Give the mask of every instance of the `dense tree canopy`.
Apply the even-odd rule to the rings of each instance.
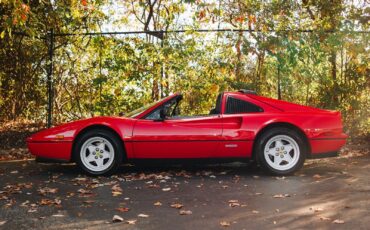
[[[91,116],[117,114],[121,111],[128,112],[152,101],[177,91],[183,92],[187,102],[186,113],[205,113],[214,102],[218,92],[243,88],[255,89],[260,94],[302,104],[341,111],[347,131],[353,136],[370,134],[370,96],[369,33],[356,31],[369,31],[370,7],[366,1],[329,0],[321,1],[311,0],[289,1],[209,0],[142,0],[138,1],[76,0],[0,0],[0,120],[19,119],[46,120],[46,68],[48,64],[47,33],[51,28],[57,33],[78,33],[108,31],[155,30],[169,32],[161,34],[110,35],[98,36],[83,35],[69,36],[59,36],[55,38],[53,79],[54,105],[53,112],[56,123]],[[248,29],[255,32],[234,31],[201,33],[193,30],[200,29]],[[184,33],[173,33],[172,30],[188,30]]]

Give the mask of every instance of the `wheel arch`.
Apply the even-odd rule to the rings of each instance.
[[[304,140],[305,146],[307,150],[307,157],[311,155],[311,148],[308,137],[307,136],[302,129],[301,129],[297,126],[288,122],[274,122],[265,126],[257,132],[257,136],[256,134],[253,144],[252,151],[252,159],[255,159],[256,153],[256,149],[258,141],[258,140],[264,133],[273,128],[282,127],[291,129],[298,133],[302,138]]]
[[[123,161],[126,161],[127,159],[126,150],[124,142],[118,132],[113,128],[109,126],[102,124],[91,124],[79,130],[74,138],[72,146],[71,161],[75,162],[75,155],[74,151],[77,140],[84,134],[88,132],[96,129],[105,130],[110,132],[118,139],[122,146],[124,152],[123,153]]]

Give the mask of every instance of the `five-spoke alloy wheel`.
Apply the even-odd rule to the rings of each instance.
[[[75,144],[74,152],[74,156],[77,163],[83,170],[92,175],[105,175],[112,174],[119,166],[122,161],[123,155],[123,148],[121,143],[119,139],[111,132],[107,130],[101,129],[95,129],[85,133],[79,138]]]
[[[305,144],[301,136],[296,131],[286,128],[280,127],[282,128],[274,128],[267,131],[260,137],[257,143],[257,159],[260,164],[266,169],[272,173],[278,175],[285,175],[290,174],[302,167],[305,159],[306,153],[306,149]]]

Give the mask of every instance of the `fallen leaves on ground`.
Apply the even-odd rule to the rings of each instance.
[[[162,206],[162,203],[158,201],[154,203],[154,206]]]
[[[54,194],[58,192],[58,188],[53,188],[46,187],[38,189],[39,194],[45,196],[47,194]]]
[[[181,215],[191,215],[192,213],[192,211],[188,210],[180,210],[179,213]]]
[[[77,190],[78,194],[79,192],[79,197],[91,197],[93,194],[90,190],[82,189],[83,188]]]
[[[324,210],[323,208],[317,207],[316,208],[312,207],[309,209],[312,210],[315,212],[320,212]]]
[[[230,222],[226,221],[221,221],[220,224],[222,227],[227,227],[231,225]]]
[[[123,191],[121,187],[117,184],[115,185],[113,185],[111,189],[112,190],[112,194],[113,196],[117,196],[122,195],[122,191]]]
[[[338,219],[334,220],[332,223],[338,224],[342,224],[346,223],[342,220]]]
[[[312,177],[317,180],[318,180],[322,178],[322,176],[318,174],[316,174]]]
[[[122,222],[124,220],[121,216],[117,215],[114,215],[112,219],[113,222]]]
[[[277,194],[272,197],[274,198],[281,198],[290,197],[290,195],[288,194]]]
[[[228,202],[230,207],[239,207],[240,205],[239,201],[237,200],[229,200]]]
[[[171,204],[170,207],[178,209],[180,209],[185,205],[178,203],[173,203],[175,204]]]
[[[137,221],[136,219],[131,219],[133,220],[127,220],[126,223],[130,225],[135,225]]]
[[[86,200],[82,202],[85,204],[91,204],[96,202],[93,200]]]
[[[131,209],[124,207],[121,207],[114,209],[118,211],[121,212],[127,212]]]
[[[59,206],[61,204],[61,200],[59,199],[53,199],[55,200],[47,199],[41,199],[41,202],[40,200],[39,205],[45,205],[43,206],[48,205],[46,206],[54,205]]]
[[[319,220],[326,221],[332,220],[330,218],[323,216],[318,217],[321,219]]]
[[[0,221],[0,226],[4,225],[7,221]]]

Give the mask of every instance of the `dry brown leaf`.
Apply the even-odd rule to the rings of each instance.
[[[77,190],[77,192],[84,195],[87,194],[91,194],[93,193],[89,190],[84,189],[80,188],[82,189]]]
[[[274,198],[281,198],[290,197],[290,195],[288,194],[277,194],[272,197]]]
[[[316,174],[312,177],[315,179],[321,179],[323,177],[321,175],[317,174]]]
[[[121,212],[127,212],[131,209],[124,207],[121,207],[114,209],[118,211]]]
[[[114,215],[112,219],[113,222],[122,222],[124,220],[121,216],[117,215]]]
[[[329,218],[324,216],[320,216],[320,220],[327,221],[331,219]]]
[[[137,220],[135,219],[131,219],[133,220],[127,220],[126,223],[132,225],[136,224]]]
[[[256,210],[253,210],[252,213],[257,214],[260,212]]]
[[[175,204],[171,204],[170,207],[178,209],[180,209],[185,205],[178,203],[173,203]]]
[[[60,205],[61,204],[61,200],[59,199],[54,199],[54,204],[56,205]]]
[[[86,200],[84,201],[83,202],[83,203],[87,204],[91,204],[96,202],[93,200]]]
[[[139,214],[138,217],[147,218],[150,216],[146,214]]]
[[[171,188],[164,188],[161,190],[166,192],[171,190]]]
[[[346,223],[342,220],[338,219],[334,220],[332,223],[338,224],[342,224]]]
[[[53,194],[57,193],[58,192],[58,188],[53,188],[45,187],[38,190],[38,191],[40,195]]]
[[[4,225],[7,221],[0,221],[0,226]]]
[[[122,195],[122,191],[123,191],[121,187],[117,184],[116,184],[112,186],[111,191],[112,189],[112,194],[113,196],[117,196]]]
[[[241,205],[239,203],[235,202],[233,203],[229,203],[229,206],[232,207],[238,207]]]
[[[57,199],[52,200],[48,199],[40,199],[42,200],[38,203],[41,205],[59,205],[61,204],[61,200]]]
[[[192,211],[188,210],[180,210],[179,213],[181,215],[191,215],[192,213]]]
[[[221,226],[226,227],[230,226],[231,225],[230,222],[226,221],[221,221],[220,224]]]
[[[114,191],[112,191],[112,195],[115,196],[123,195],[122,194],[122,192]]]
[[[161,206],[162,204],[162,203],[158,201],[154,203],[154,206]]]

